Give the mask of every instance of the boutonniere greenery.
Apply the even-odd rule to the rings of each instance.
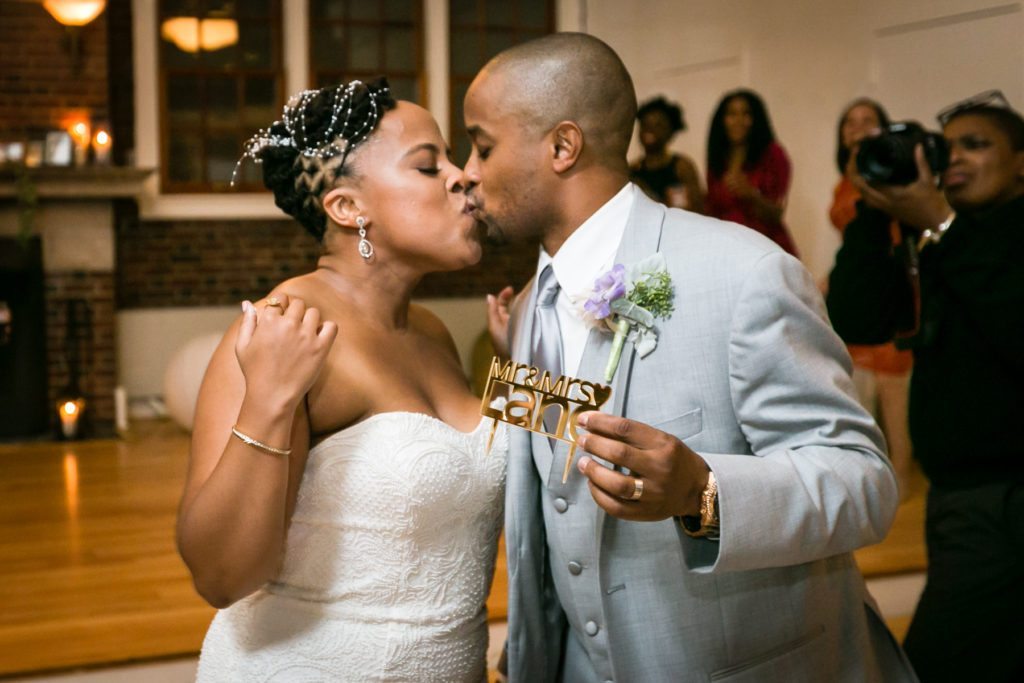
[[[600,326],[615,334],[604,375],[605,382],[611,382],[620,362],[624,342],[629,339],[642,359],[656,348],[658,338],[654,323],[656,318],[667,319],[674,310],[674,288],[662,253],[657,253],[629,266],[616,264],[596,280],[593,291],[583,304],[583,318],[592,324]]]

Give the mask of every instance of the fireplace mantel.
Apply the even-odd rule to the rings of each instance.
[[[153,169],[109,166],[90,166],[81,168],[71,167],[43,167],[27,169],[27,175],[34,185],[38,199],[98,199],[137,198],[142,194],[144,181],[153,173]],[[12,198],[17,196],[18,171],[11,167],[0,167],[0,198]]]

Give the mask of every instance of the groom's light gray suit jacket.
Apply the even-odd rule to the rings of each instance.
[[[506,521],[509,579],[508,675],[513,683],[557,680],[560,664],[601,681],[913,681],[908,664],[878,615],[849,552],[884,538],[897,508],[896,484],[876,425],[854,399],[846,350],[830,328],[815,285],[800,263],[752,230],[658,205],[639,193],[615,262],[631,263],[658,251],[665,255],[675,287],[675,313],[660,324],[657,350],[641,360],[627,343],[607,409],[676,435],[705,459],[718,477],[722,529],[720,542],[688,538],[673,519],[654,523],[621,521],[597,508],[575,467],[566,486],[560,483],[567,450],[560,442],[552,455],[547,439],[513,429],[507,484]],[[512,358],[529,361],[535,291],[522,292],[513,311]],[[600,381],[612,340],[596,330],[590,335],[577,377]]]

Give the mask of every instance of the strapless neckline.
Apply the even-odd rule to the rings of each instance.
[[[418,420],[428,424],[442,428],[446,431],[458,437],[469,439],[476,437],[491,419],[482,415],[475,428],[468,432],[463,431],[437,417],[422,412],[394,410],[376,413],[360,421],[329,434],[309,449],[315,449],[341,436],[348,436],[377,423],[393,419],[407,419]]]

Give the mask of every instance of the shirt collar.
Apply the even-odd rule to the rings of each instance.
[[[603,205],[573,232],[552,258],[542,247],[537,269],[538,275],[548,263],[552,263],[560,288],[571,298],[583,295],[589,295],[598,276],[609,267],[620,244],[635,201],[636,187],[633,183],[627,183],[620,191]]]

